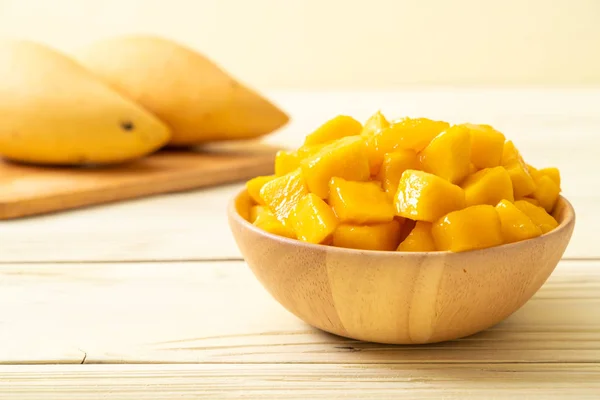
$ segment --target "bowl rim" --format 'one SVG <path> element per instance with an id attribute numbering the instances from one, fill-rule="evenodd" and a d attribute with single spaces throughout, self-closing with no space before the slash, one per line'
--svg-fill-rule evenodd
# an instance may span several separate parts
<path id="1" fill-rule="evenodd" d="M 288 238 L 267 232 L 253 225 L 239 214 L 236 207 L 236 202 L 246 191 L 245 186 L 229 200 L 227 207 L 228 216 L 243 227 L 271 240 L 282 242 L 291 245 L 315 251 L 315 250 L 344 253 L 349 254 L 379 256 L 388 256 L 404 258 L 409 257 L 416 257 L 420 258 L 424 256 L 435 257 L 448 257 L 449 255 L 472 254 L 480 253 L 492 250 L 524 247 L 536 240 L 553 236 L 557 236 L 570 226 L 574 224 L 576 219 L 575 209 L 567 198 L 560 194 L 558 201 L 562 201 L 566 207 L 565 217 L 558 226 L 554 229 L 537 237 L 491 247 L 462 252 L 440 251 L 418 252 L 408 252 L 377 250 L 346 248 L 327 245 L 304 242 L 297 239 Z"/>

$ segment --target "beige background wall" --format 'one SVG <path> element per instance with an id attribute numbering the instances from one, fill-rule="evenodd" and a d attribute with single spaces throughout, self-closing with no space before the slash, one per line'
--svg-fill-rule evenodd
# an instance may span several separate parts
<path id="1" fill-rule="evenodd" d="M 49 0 L 0 0 L 0 34 L 37 39 L 66 51 L 103 36 L 126 33 L 148 32 L 171 37 L 202 51 L 238 77 L 255 86 L 266 88 L 391 88 L 405 84 L 484 85 L 600 85 L 600 0 L 367 0 Z"/>

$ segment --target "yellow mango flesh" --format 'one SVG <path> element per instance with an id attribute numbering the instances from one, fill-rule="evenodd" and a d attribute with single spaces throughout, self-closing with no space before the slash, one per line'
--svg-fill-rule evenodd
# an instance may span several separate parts
<path id="1" fill-rule="evenodd" d="M 464 126 L 469 129 L 471 136 L 471 161 L 475 167 L 479 169 L 495 167 L 501 164 L 502 155 L 505 141 L 505 136 L 490 126 L 486 125 L 465 124 Z"/>
<path id="2" fill-rule="evenodd" d="M 322 143 L 325 143 L 348 136 L 359 135 L 363 128 L 361 123 L 350 116 L 341 115 L 333 118 L 323 124 L 310 134 L 306 136 L 304 145 L 314 145 Z"/>
<path id="3" fill-rule="evenodd" d="M 399 244 L 401 225 L 397 220 L 384 223 L 368 225 L 354 225 L 342 224 L 338 226 L 333 235 L 333 246 L 366 250 L 373 250 L 388 251 L 395 250 Z"/>
<path id="4" fill-rule="evenodd" d="M 523 160 L 518 150 L 512 141 L 509 140 L 504 143 L 502 155 L 501 160 L 501 165 L 507 165 L 514 162 L 518 162 L 522 163 Z"/>
<path id="5" fill-rule="evenodd" d="M 390 123 L 380 111 L 378 111 L 369 118 L 365 123 L 361 133 L 363 135 L 370 135 L 382 129 L 389 127 Z"/>
<path id="6" fill-rule="evenodd" d="M 494 206 L 488 205 L 476 205 L 449 213 L 433 224 L 432 233 L 436 247 L 440 250 L 446 250 L 454 252 L 461 252 L 491 247 L 501 245 L 503 242 L 500 219 Z"/>
<path id="7" fill-rule="evenodd" d="M 536 187 L 532 195 L 547 212 L 551 213 L 557 201 L 559 196 L 560 190 L 559 186 L 548 176 L 544 175 L 539 178 L 536 182 Z"/>
<path id="8" fill-rule="evenodd" d="M 539 206 L 539 201 L 534 198 L 525 197 L 518 200 L 521 200 L 526 201 L 534 205 Z"/>
<path id="9" fill-rule="evenodd" d="M 329 203 L 335 212 L 340 221 L 344 223 L 361 224 L 388 222 L 394 218 L 395 213 L 391 200 L 383 190 L 378 185 L 371 182 L 359 182 L 347 181 L 341 178 L 332 178 L 329 187 Z"/>
<path id="10" fill-rule="evenodd" d="M 320 198 L 312 193 L 308 193 L 297 204 L 293 220 L 293 225 L 297 238 L 302 241 L 315 244 L 325 242 L 331 235 L 339 223 L 332 209 Z"/>
<path id="11" fill-rule="evenodd" d="M 263 204 L 267 205 L 280 222 L 287 226 L 292 226 L 289 221 L 294 209 L 301 198 L 308 193 L 302 173 L 301 169 L 298 169 L 285 175 L 274 179 L 264 184 L 260 190 L 260 197 Z"/>
<path id="12" fill-rule="evenodd" d="M 561 182 L 560 172 L 557 168 L 553 167 L 549 167 L 551 168 L 547 168 L 539 169 L 538 171 L 540 175 L 549 177 L 559 188 L 560 190 Z"/>
<path id="13" fill-rule="evenodd" d="M 407 118 L 393 123 L 387 128 L 377 131 L 368 137 L 367 148 L 372 175 L 377 173 L 383 161 L 384 155 L 399 150 L 412 150 L 418 153 L 425 148 L 434 137 L 449 127 L 448 123 L 440 121 L 436 121 L 425 118 L 421 118 L 413 119 Z"/>
<path id="14" fill-rule="evenodd" d="M 257 203 L 263 205 L 265 204 L 260 196 L 260 191 L 263 186 L 268 182 L 272 181 L 276 177 L 272 175 L 267 176 L 259 176 L 254 178 L 250 180 L 246 183 L 246 188 L 251 198 Z"/>
<path id="15" fill-rule="evenodd" d="M 324 147 L 314 155 L 305 159 L 301 163 L 301 167 L 308 189 L 323 199 L 327 199 L 329 195 L 329 182 L 332 177 L 338 177 L 355 181 L 368 181 L 370 174 L 368 159 L 365 150 L 365 140 L 360 136 L 353 136 L 340 139 Z"/>
<path id="16" fill-rule="evenodd" d="M 513 187 L 514 197 L 519 198 L 524 197 L 533 193 L 536 187 L 533 179 L 529 173 L 526 166 L 522 162 L 514 161 L 505 166 L 505 168 L 509 175 L 511 179 Z"/>
<path id="17" fill-rule="evenodd" d="M 539 226 L 534 223 L 530 218 L 511 202 L 506 200 L 503 200 L 496 205 L 496 210 L 500 218 L 502 235 L 505 243 L 510 243 L 524 240 L 540 236 L 542 232 Z"/>
<path id="18" fill-rule="evenodd" d="M 300 158 L 297 152 L 293 151 L 287 151 L 281 150 L 276 153 L 275 162 L 275 176 L 282 176 L 297 169 L 300 165 Z"/>
<path id="19" fill-rule="evenodd" d="M 421 221 L 417 221 L 414 227 L 406 238 L 400 244 L 397 249 L 397 251 L 414 252 L 426 252 L 435 251 L 436 249 L 431 231 L 432 227 L 431 223 Z"/>
<path id="20" fill-rule="evenodd" d="M 289 227 L 284 225 L 269 209 L 263 208 L 257 215 L 253 223 L 252 224 L 265 231 L 276 235 L 295 239 L 296 237 L 294 231 Z"/>
<path id="21" fill-rule="evenodd" d="M 512 182 L 508 173 L 503 167 L 496 167 L 483 169 L 468 177 L 461 185 L 465 192 L 466 206 L 482 204 L 487 204 L 495 206 L 498 202 L 504 199 L 514 201 Z"/>
<path id="22" fill-rule="evenodd" d="M 268 209 L 267 207 L 259 205 L 255 205 L 250 207 L 249 220 L 252 224 L 255 221 L 260 213 Z"/>
<path id="23" fill-rule="evenodd" d="M 438 176 L 426 172 L 413 170 L 406 170 L 401 177 L 395 197 L 395 202 L 396 214 L 402 217 L 421 221 L 434 222 L 442 216 L 452 211 L 461 209 L 465 207 L 465 195 L 463 189 Z"/>
<path id="24" fill-rule="evenodd" d="M 410 169 L 416 170 L 420 168 L 420 164 L 417 154 L 411 150 L 400 150 L 395 152 L 385 154 L 381 167 L 377 176 L 377 178 L 382 184 L 383 188 L 388 195 L 388 196 L 393 197 L 396 193 L 401 176 L 404 171 Z"/>
<path id="25" fill-rule="evenodd" d="M 542 233 L 546 233 L 552 230 L 558 226 L 558 222 L 549 214 L 542 207 L 536 206 L 528 202 L 523 200 L 519 200 L 514 203 L 514 205 L 531 219 L 533 223 L 537 225 L 541 229 Z"/>
<path id="26" fill-rule="evenodd" d="M 468 130 L 463 126 L 454 126 L 441 133 L 431 140 L 430 144 L 420 153 L 420 160 L 424 171 L 429 172 L 445 179 L 453 183 L 457 183 L 464 179 L 469 173 L 470 167 L 471 138 Z"/>

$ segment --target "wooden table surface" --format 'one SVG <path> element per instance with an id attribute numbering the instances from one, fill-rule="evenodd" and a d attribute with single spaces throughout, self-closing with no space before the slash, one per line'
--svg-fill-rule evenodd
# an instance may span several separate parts
<path id="1" fill-rule="evenodd" d="M 288 313 L 265 292 L 244 263 L 226 225 L 225 206 L 233 194 L 241 188 L 242 183 L 184 193 L 161 196 L 51 215 L 0 223 L 0 398 L 21 399 L 197 399 L 245 398 L 260 399 L 404 398 L 419 399 L 557 398 L 600 399 L 600 247 L 597 240 L 600 223 L 600 161 L 596 159 L 600 142 L 600 90 L 408 90 L 403 92 L 271 93 L 271 97 L 292 115 L 293 123 L 267 140 L 274 144 L 296 147 L 306 133 L 331 116 L 342 112 L 364 119 L 378 108 L 391 116 L 427 116 L 446 120 L 491 123 L 516 142 L 530 164 L 560 167 L 563 178 L 563 194 L 572 201 L 578 217 L 575 233 L 562 261 L 542 289 L 522 309 L 492 329 L 464 339 L 429 346 L 387 346 L 344 339 L 315 330 Z"/>

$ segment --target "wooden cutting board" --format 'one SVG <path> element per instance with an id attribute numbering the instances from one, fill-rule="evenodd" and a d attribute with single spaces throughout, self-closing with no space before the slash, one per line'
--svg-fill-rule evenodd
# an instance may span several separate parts
<path id="1" fill-rule="evenodd" d="M 273 173 L 273 163 L 276 149 L 269 147 L 260 147 L 248 146 L 251 150 L 218 150 L 198 152 L 184 151 L 161 151 L 138 161 L 117 166 L 100 168 L 54 168 L 30 166 L 0 161 L 0 220 L 5 220 L 59 211 L 164 193 L 180 191 L 245 180 L 254 176 Z"/>

